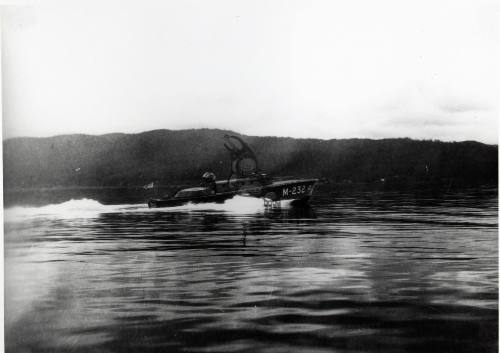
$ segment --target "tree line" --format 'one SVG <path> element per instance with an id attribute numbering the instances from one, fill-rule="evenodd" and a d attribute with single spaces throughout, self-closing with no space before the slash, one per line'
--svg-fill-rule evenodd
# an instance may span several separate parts
<path id="1" fill-rule="evenodd" d="M 195 129 L 191 130 L 157 130 L 136 134 L 109 134 L 97 136 L 76 134 L 42 138 L 14 138 L 3 141 L 4 173 L 4 187 L 8 189 L 21 188 L 94 186 L 119 187 L 142 186 L 152 182 L 156 185 L 168 185 L 197 183 L 204 171 L 212 171 L 222 180 L 230 174 L 230 162 L 228 154 L 223 145 L 223 136 L 228 133 L 240 136 L 255 150 L 261 170 L 273 176 L 317 177 L 333 182 L 361 183 L 380 182 L 436 182 L 451 181 L 469 185 L 491 183 L 497 184 L 498 166 L 498 146 L 471 141 L 461 142 L 445 142 L 429 140 L 413 140 L 408 138 L 375 140 L 367 139 L 336 139 L 330 140 L 245 136 L 230 131 L 214 129 Z"/>

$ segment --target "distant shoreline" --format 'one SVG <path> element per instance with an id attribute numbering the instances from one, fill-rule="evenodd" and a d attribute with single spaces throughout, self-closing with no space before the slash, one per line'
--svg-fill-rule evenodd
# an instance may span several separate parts
<path id="1" fill-rule="evenodd" d="M 462 185 L 498 183 L 498 147 L 477 142 L 443 142 L 430 140 L 394 139 L 352 139 L 330 140 L 243 136 L 227 130 L 209 129 L 187 130 L 157 130 L 136 134 L 78 135 L 67 135 L 48 138 L 15 138 L 3 142 L 4 174 L 4 186 L 5 190 L 40 188 L 91 188 L 98 187 L 121 188 L 139 188 L 153 182 L 160 186 L 189 185 L 199 182 L 201 175 L 208 171 L 215 173 L 219 181 L 227 178 L 231 170 L 231 160 L 228 152 L 224 147 L 224 135 L 229 134 L 239 135 L 254 150 L 260 171 L 274 177 L 286 176 L 325 179 L 333 183 L 375 183 L 379 182 L 403 184 L 452 182 Z"/>
<path id="2" fill-rule="evenodd" d="M 428 186 L 426 187 L 450 187 L 451 189 L 459 187 L 474 188 L 498 188 L 498 183 L 470 184 L 458 184 L 448 181 L 434 182 L 430 183 L 426 182 L 404 182 L 398 183 L 388 182 L 386 183 L 378 181 L 375 182 L 321 182 L 317 185 L 328 185 L 332 187 L 356 188 L 357 187 L 387 187 L 396 189 L 399 188 L 403 189 Z M 27 192 L 34 191 L 46 191 L 83 190 L 115 190 L 144 191 L 145 193 L 160 189 L 173 189 L 195 185 L 195 183 L 189 184 L 178 184 L 158 185 L 150 189 L 146 189 L 142 186 L 65 186 L 43 187 L 13 188 L 4 188 L 5 193 Z"/>

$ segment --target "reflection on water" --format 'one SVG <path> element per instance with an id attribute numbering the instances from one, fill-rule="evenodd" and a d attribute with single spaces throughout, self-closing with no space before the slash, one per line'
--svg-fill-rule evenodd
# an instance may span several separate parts
<path id="1" fill-rule="evenodd" d="M 5 327 L 7 352 L 172 352 L 176 351 L 287 352 L 357 351 L 426 352 L 493 352 L 498 348 L 497 190 L 481 189 L 440 195 L 369 192 L 334 193 L 330 190 L 319 190 L 311 208 L 296 208 L 285 204 L 281 209 L 265 210 L 260 200 L 238 198 L 222 205 L 189 206 L 171 209 L 150 209 L 123 199 L 119 204 L 102 204 L 91 199 L 75 200 L 56 205 L 8 208 L 5 212 Z"/>

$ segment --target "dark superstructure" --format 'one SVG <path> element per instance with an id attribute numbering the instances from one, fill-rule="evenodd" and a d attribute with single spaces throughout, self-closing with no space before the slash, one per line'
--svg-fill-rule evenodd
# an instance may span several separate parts
<path id="1" fill-rule="evenodd" d="M 314 187 L 318 180 L 314 179 L 275 180 L 260 171 L 256 156 L 250 147 L 240 137 L 226 135 L 224 145 L 231 155 L 231 172 L 227 179 L 218 182 L 214 173 L 206 172 L 202 177 L 201 186 L 184 189 L 177 192 L 172 196 L 167 196 L 162 198 L 152 199 L 148 202 L 148 207 L 167 207 L 178 206 L 189 203 L 223 202 L 237 195 L 243 195 L 262 198 L 267 201 L 276 202 L 283 200 L 293 200 L 297 202 L 307 202 L 312 194 Z"/>

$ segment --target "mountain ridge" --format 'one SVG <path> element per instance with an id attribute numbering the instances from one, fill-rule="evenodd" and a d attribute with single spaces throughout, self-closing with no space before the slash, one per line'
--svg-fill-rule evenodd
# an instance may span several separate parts
<path id="1" fill-rule="evenodd" d="M 125 133 L 119 132 L 114 132 L 102 134 L 71 133 L 47 136 L 19 136 L 3 139 L 3 142 L 19 139 L 48 139 L 62 137 L 82 136 L 103 137 L 111 136 L 138 135 L 160 132 L 183 132 L 208 130 L 213 131 L 220 131 L 229 134 L 246 137 L 279 138 L 287 139 L 304 140 L 328 141 L 351 140 L 383 141 L 386 140 L 400 140 L 425 141 L 448 143 L 466 143 L 470 142 L 490 146 L 498 146 L 498 144 L 487 143 L 479 141 L 473 140 L 450 141 L 446 141 L 438 139 L 418 139 L 405 136 L 399 137 L 369 138 L 360 137 L 338 138 L 332 138 L 330 139 L 307 137 L 278 136 L 274 135 L 247 135 L 230 130 L 214 128 L 192 128 L 190 129 L 156 129 L 138 132 Z"/>
<path id="2" fill-rule="evenodd" d="M 228 176 L 230 168 L 229 157 L 223 146 L 223 135 L 230 134 L 242 137 L 256 152 L 262 171 L 275 175 L 291 175 L 324 178 L 334 181 L 370 182 L 384 180 L 395 180 L 407 182 L 434 182 L 451 179 L 466 184 L 497 183 L 498 146 L 475 141 L 445 142 L 434 140 L 415 140 L 407 138 L 381 139 L 334 139 L 326 140 L 313 138 L 301 139 L 271 136 L 247 136 L 228 130 L 203 128 L 179 130 L 160 129 L 131 134 L 113 133 L 100 135 L 68 134 L 49 137 L 16 137 L 3 140 L 4 158 L 4 189 L 12 188 L 90 186 L 140 186 L 151 182 L 166 185 L 182 182 L 197 182 L 203 171 L 213 170 L 221 180 Z"/>

